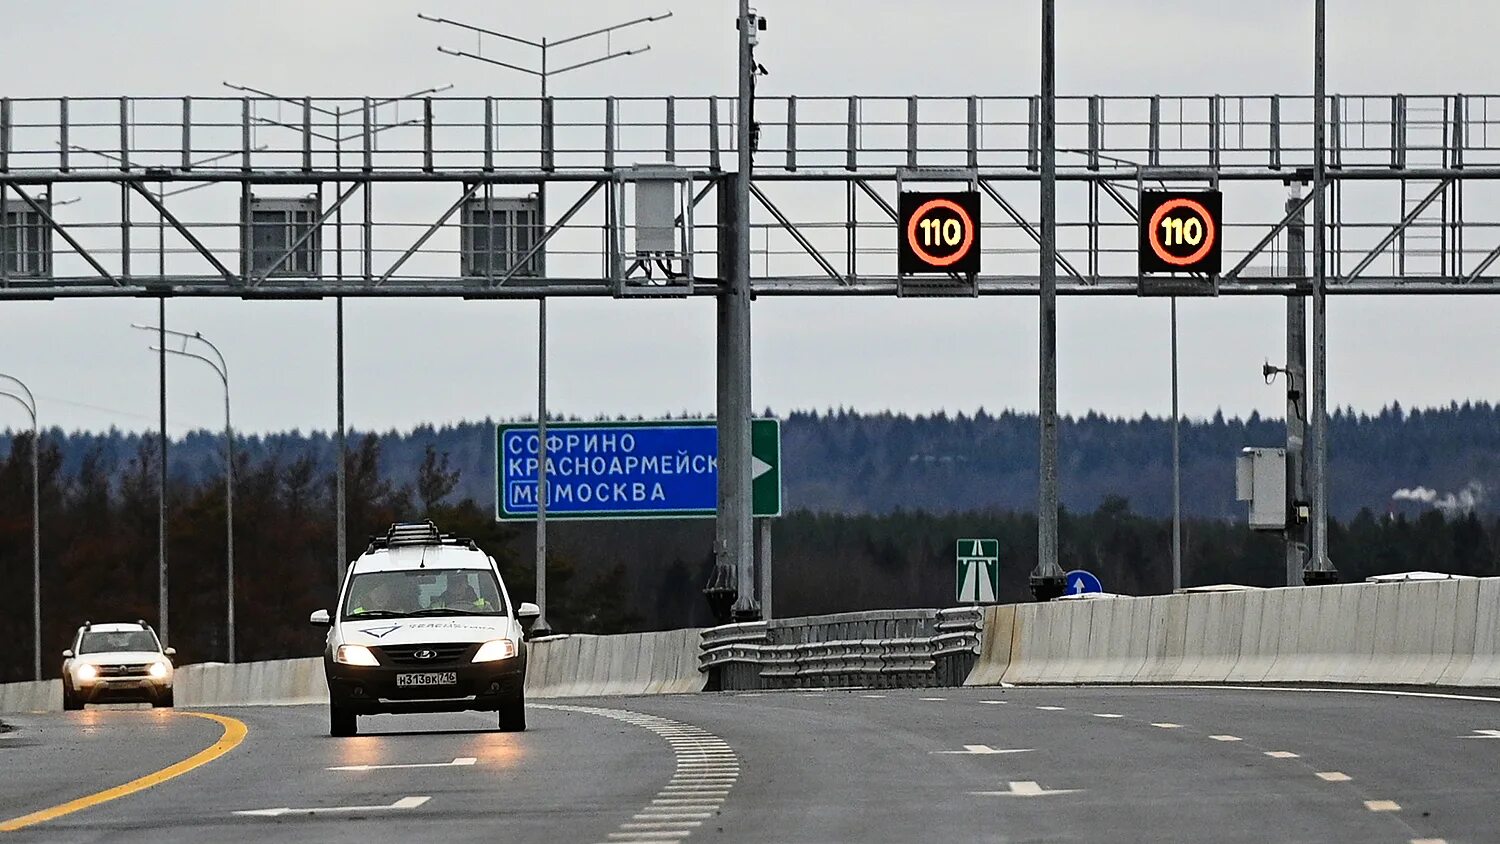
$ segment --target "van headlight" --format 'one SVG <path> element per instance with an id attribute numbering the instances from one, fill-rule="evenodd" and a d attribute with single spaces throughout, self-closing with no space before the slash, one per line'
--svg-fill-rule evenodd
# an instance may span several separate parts
<path id="1" fill-rule="evenodd" d="M 483 643 L 471 661 L 475 663 L 491 662 L 516 657 L 518 650 L 515 641 L 511 639 L 498 639 Z"/>
<path id="2" fill-rule="evenodd" d="M 171 667 L 168 662 L 159 660 L 151 664 L 148 670 L 149 676 L 154 679 L 165 679 L 171 674 Z"/>
<path id="3" fill-rule="evenodd" d="M 379 662 L 367 647 L 355 644 L 339 645 L 335 655 L 335 662 L 348 665 L 361 666 L 378 666 Z"/>
<path id="4" fill-rule="evenodd" d="M 98 668 L 92 664 L 85 663 L 80 665 L 75 669 L 76 677 L 80 682 L 90 682 L 94 680 L 98 677 Z"/>

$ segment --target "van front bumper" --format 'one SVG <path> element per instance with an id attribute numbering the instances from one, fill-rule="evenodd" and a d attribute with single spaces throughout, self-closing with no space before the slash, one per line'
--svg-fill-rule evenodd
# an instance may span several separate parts
<path id="1" fill-rule="evenodd" d="M 497 711 L 505 701 L 511 700 L 523 692 L 526 662 L 524 652 L 518 656 L 493 662 L 424 667 L 420 670 L 408 667 L 374 666 L 355 666 L 338 663 L 325 656 L 325 671 L 332 704 L 359 714 L 472 711 Z M 455 674 L 456 682 L 451 684 L 404 686 L 397 684 L 397 674 L 450 673 Z"/>

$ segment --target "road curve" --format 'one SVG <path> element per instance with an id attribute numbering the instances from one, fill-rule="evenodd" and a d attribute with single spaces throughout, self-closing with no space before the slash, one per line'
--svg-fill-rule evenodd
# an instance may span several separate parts
<path id="1" fill-rule="evenodd" d="M 381 716 L 363 720 L 360 738 L 331 739 L 322 707 L 247 707 L 222 710 L 249 726 L 243 744 L 209 764 L 155 787 L 10 834 L 3 840 L 184 842 L 253 840 L 609 842 L 1160 842 L 1482 842 L 1500 840 L 1493 811 L 1500 789 L 1493 776 L 1500 750 L 1499 701 L 1283 690 L 1161 688 L 1029 688 L 749 693 L 568 700 L 532 706 L 526 734 L 493 733 L 491 716 Z M 188 757 L 217 740 L 219 726 L 178 712 L 88 710 L 82 713 L 6 717 L 18 730 L 0 741 L 0 822 L 120 784 Z"/>

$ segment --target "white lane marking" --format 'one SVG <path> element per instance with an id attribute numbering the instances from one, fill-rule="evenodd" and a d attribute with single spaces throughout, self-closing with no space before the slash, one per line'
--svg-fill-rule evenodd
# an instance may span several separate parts
<path id="1" fill-rule="evenodd" d="M 1477 735 L 1463 736 L 1460 738 L 1475 739 L 1500 739 L 1500 730 L 1490 729 L 1477 729 L 1473 731 Z"/>
<path id="2" fill-rule="evenodd" d="M 942 697 L 922 697 L 918 700 L 925 702 L 941 702 L 946 701 L 946 698 Z"/>
<path id="3" fill-rule="evenodd" d="M 990 791 L 970 792 L 971 795 L 980 796 L 999 796 L 1032 797 L 1060 795 L 1078 793 L 1079 789 L 1045 789 L 1034 781 L 1009 781 L 1007 791 Z"/>
<path id="4" fill-rule="evenodd" d="M 1327 782 L 1349 782 L 1353 778 L 1342 772 L 1333 771 L 1331 772 L 1317 772 L 1315 776 Z"/>
<path id="5" fill-rule="evenodd" d="M 1123 715 L 1110 713 L 1094 713 L 1094 717 L 1105 719 L 1118 719 L 1123 718 Z"/>
<path id="6" fill-rule="evenodd" d="M 367 764 L 329 767 L 325 770 L 336 771 L 363 771 L 397 769 L 455 767 L 472 766 L 476 764 L 477 759 L 473 757 L 457 757 L 450 762 L 434 763 L 385 764 Z"/>
<path id="7" fill-rule="evenodd" d="M 867 699 L 883 699 L 888 696 L 881 694 L 865 694 L 860 696 Z"/>
<path id="8" fill-rule="evenodd" d="M 409 796 L 397 800 L 390 805 L 297 808 L 286 807 L 267 809 L 234 811 L 233 815 L 260 817 L 278 817 L 286 815 L 306 815 L 359 812 L 372 812 L 415 809 L 430 801 L 430 796 Z"/>
<path id="9" fill-rule="evenodd" d="M 1369 811 L 1376 812 L 1391 812 L 1400 811 L 1400 805 L 1394 801 L 1386 800 L 1367 800 L 1364 804 Z"/>
<path id="10" fill-rule="evenodd" d="M 1036 706 L 1035 709 L 1043 711 L 1065 711 L 1065 707 L 1057 706 Z"/>
<path id="11" fill-rule="evenodd" d="M 978 703 L 989 705 L 1005 705 L 1009 703 L 1009 701 L 999 700 L 982 700 Z"/>
<path id="12" fill-rule="evenodd" d="M 1152 726 L 1164 729 L 1178 729 L 1182 728 L 1182 725 L 1168 722 L 1153 722 Z"/>
<path id="13" fill-rule="evenodd" d="M 1208 736 L 1213 740 L 1221 742 L 1238 742 L 1243 740 L 1239 737 L 1230 735 L 1212 735 Z"/>
<path id="14" fill-rule="evenodd" d="M 539 704 L 539 708 L 596 715 L 613 719 L 649 730 L 665 740 L 672 749 L 676 762 L 673 776 L 648 804 L 606 836 L 607 842 L 660 842 L 664 844 L 679 844 L 706 820 L 718 814 L 740 774 L 739 756 L 724 740 L 707 731 L 678 721 L 626 710 L 578 706 Z"/>
<path id="15" fill-rule="evenodd" d="M 1430 838 L 1428 839 L 1412 839 L 1410 844 L 1447 844 L 1445 839 Z"/>
<path id="16" fill-rule="evenodd" d="M 1344 688 L 1318 688 L 1236 685 L 1205 686 L 1201 685 L 1177 685 L 1171 686 L 1144 685 L 1140 686 L 1114 686 L 1114 688 L 1141 688 L 1179 690 L 1184 689 L 1230 691 L 1261 691 L 1389 696 L 1500 703 L 1500 697 L 1495 697 L 1425 692 L 1414 692 L 1394 690 Z"/>
<path id="17" fill-rule="evenodd" d="M 1298 753 L 1286 751 L 1266 751 L 1265 755 L 1272 758 L 1281 759 L 1287 759 L 1300 758 Z"/>
<path id="18" fill-rule="evenodd" d="M 964 750 L 931 751 L 932 754 L 961 755 L 994 755 L 1033 752 L 1033 749 L 998 749 L 982 744 L 976 745 L 964 745 Z"/>

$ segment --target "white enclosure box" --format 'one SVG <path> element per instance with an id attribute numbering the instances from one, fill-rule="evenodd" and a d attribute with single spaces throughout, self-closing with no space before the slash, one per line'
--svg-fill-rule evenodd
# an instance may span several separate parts
<path id="1" fill-rule="evenodd" d="M 1287 527 L 1287 485 L 1286 450 L 1282 448 L 1245 448 L 1236 460 L 1236 500 L 1249 502 L 1249 527 L 1253 530 L 1281 531 Z"/>

